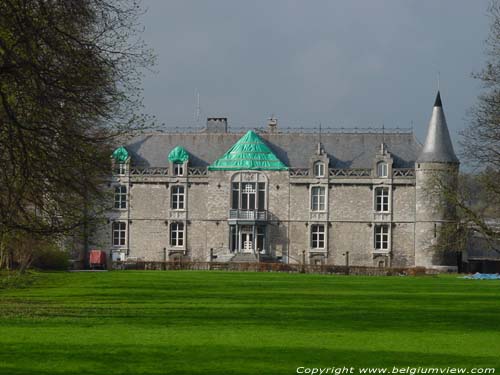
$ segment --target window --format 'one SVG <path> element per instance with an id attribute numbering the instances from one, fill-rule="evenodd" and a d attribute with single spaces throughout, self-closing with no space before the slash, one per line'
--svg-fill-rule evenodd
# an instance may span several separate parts
<path id="1" fill-rule="evenodd" d="M 115 188 L 114 201 L 114 208 L 117 209 L 123 209 L 127 208 L 127 188 L 124 184 L 120 186 L 116 186 Z"/>
<path id="2" fill-rule="evenodd" d="M 113 246 L 124 246 L 126 242 L 126 223 L 124 222 L 113 222 L 112 227 L 112 240 Z"/>
<path id="3" fill-rule="evenodd" d="M 257 172 L 244 172 L 242 173 L 236 173 L 232 176 L 231 183 L 231 193 L 230 200 L 231 198 L 230 206 L 232 210 L 251 211 L 265 211 L 267 208 L 267 179 L 265 175 Z"/>
<path id="4" fill-rule="evenodd" d="M 388 250 L 389 246 L 389 226 L 387 225 L 376 225 L 375 228 L 375 250 Z"/>
<path id="5" fill-rule="evenodd" d="M 240 184 L 238 183 L 232 183 L 232 209 L 239 209 L 240 186 Z"/>
<path id="6" fill-rule="evenodd" d="M 377 176 L 380 177 L 388 177 L 388 167 L 387 163 L 383 162 L 379 162 L 377 165 Z"/>
<path id="7" fill-rule="evenodd" d="M 123 163 L 119 163 L 115 165 L 115 174 L 120 175 L 125 175 L 127 170 L 126 166 L 127 165 Z"/>
<path id="8" fill-rule="evenodd" d="M 243 183 L 241 187 L 241 209 L 244 210 L 255 210 L 256 196 L 255 183 Z"/>
<path id="9" fill-rule="evenodd" d="M 235 252 L 237 250 L 238 238 L 238 234 L 235 225 L 231 225 L 230 228 L 230 248 L 231 252 Z"/>
<path id="10" fill-rule="evenodd" d="M 325 191 L 325 187 L 322 187 L 316 186 L 311 188 L 311 210 L 314 211 L 324 211 L 326 208 Z"/>
<path id="11" fill-rule="evenodd" d="M 321 224 L 315 224 L 311 225 L 311 248 L 314 249 L 324 249 L 325 247 L 325 226 Z"/>
<path id="12" fill-rule="evenodd" d="M 171 191 L 171 208 L 175 210 L 183 210 L 184 208 L 185 195 L 184 194 L 184 186 L 172 186 Z"/>
<path id="13" fill-rule="evenodd" d="M 256 240 L 257 250 L 260 251 L 264 250 L 265 248 L 265 226 L 257 226 L 256 236 Z"/>
<path id="14" fill-rule="evenodd" d="M 232 209 L 251 210 L 258 210 L 262 211 L 266 209 L 266 184 L 263 182 L 256 183 L 254 182 L 243 182 L 241 183 L 232 183 L 232 190 L 231 207 Z"/>
<path id="15" fill-rule="evenodd" d="M 184 245 L 184 223 L 171 223 L 170 228 L 170 245 L 174 247 L 180 247 Z"/>
<path id="16" fill-rule="evenodd" d="M 320 162 L 316 162 L 314 165 L 314 176 L 317 177 L 324 177 L 325 175 L 325 167 L 324 163 Z"/>
<path id="17" fill-rule="evenodd" d="M 388 212 L 389 210 L 389 189 L 385 187 L 377 187 L 375 190 L 375 211 L 380 212 Z"/>
<path id="18" fill-rule="evenodd" d="M 184 173 L 183 169 L 183 164 L 175 163 L 173 165 L 174 172 L 173 170 L 175 176 L 182 176 Z"/>
<path id="19" fill-rule="evenodd" d="M 258 185 L 258 210 L 262 211 L 265 210 L 265 198 L 266 188 L 265 183 L 259 182 Z"/>

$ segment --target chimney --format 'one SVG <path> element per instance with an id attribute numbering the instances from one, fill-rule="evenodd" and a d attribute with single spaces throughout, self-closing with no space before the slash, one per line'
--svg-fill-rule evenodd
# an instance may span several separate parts
<path id="1" fill-rule="evenodd" d="M 276 118 L 273 116 L 270 117 L 268 121 L 268 131 L 271 133 L 275 133 L 277 132 L 278 122 L 277 118 Z"/>
<path id="2" fill-rule="evenodd" d="M 213 133 L 227 133 L 227 122 L 228 122 L 226 117 L 214 117 L 212 118 L 207 118 L 206 128 L 206 132 Z"/>

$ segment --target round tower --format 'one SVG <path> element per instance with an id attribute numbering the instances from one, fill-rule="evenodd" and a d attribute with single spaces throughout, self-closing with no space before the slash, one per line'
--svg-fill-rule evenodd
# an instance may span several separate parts
<path id="1" fill-rule="evenodd" d="M 457 259 L 456 250 L 449 245 L 447 240 L 450 226 L 456 223 L 455 208 L 451 201 L 456 190 L 459 166 L 459 161 L 454 152 L 442 105 L 441 97 L 438 90 L 429 124 L 425 144 L 416 162 L 415 168 L 416 180 L 416 212 L 415 235 L 415 265 L 447 271 L 457 271 Z"/>

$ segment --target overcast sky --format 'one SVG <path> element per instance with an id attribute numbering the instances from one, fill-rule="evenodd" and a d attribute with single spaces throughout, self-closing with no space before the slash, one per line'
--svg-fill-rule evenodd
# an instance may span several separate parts
<path id="1" fill-rule="evenodd" d="M 487 0 L 332 0 L 328 1 L 262 0 L 243 1 L 233 0 L 143 0 L 148 12 L 141 20 L 146 28 L 144 38 L 158 56 L 157 74 L 148 73 L 144 81 L 146 111 L 168 126 L 194 124 L 196 109 L 196 91 L 200 94 L 202 124 L 206 117 L 227 117 L 231 126 L 259 127 L 265 125 L 269 116 L 274 113 L 283 127 L 317 127 L 320 122 L 323 127 L 409 127 L 413 123 L 416 135 L 423 142 L 437 88 L 437 74 L 439 70 L 443 105 L 454 142 L 457 148 L 458 132 L 466 126 L 466 111 L 474 102 L 480 90 L 480 83 L 470 77 L 484 66 L 484 42 L 488 33 Z"/>

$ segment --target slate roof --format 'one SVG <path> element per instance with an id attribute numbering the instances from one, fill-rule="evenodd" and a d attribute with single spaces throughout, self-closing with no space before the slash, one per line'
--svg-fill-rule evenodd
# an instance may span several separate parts
<path id="1" fill-rule="evenodd" d="M 434 105 L 430 121 L 428 127 L 427 135 L 425 143 L 421 153 L 417 159 L 418 162 L 434 162 L 455 163 L 459 163 L 459 161 L 455 154 L 451 140 L 444 113 L 442 106 L 442 102 L 439 90 L 438 91 Z"/>
<path id="2" fill-rule="evenodd" d="M 177 146 L 185 148 L 190 155 L 190 165 L 196 167 L 206 167 L 226 153 L 245 133 L 210 133 L 206 132 L 194 133 L 164 133 L 147 134 L 133 138 L 124 145 L 131 155 L 132 165 L 147 167 L 168 167 L 168 153 Z M 387 133 L 383 134 L 379 133 L 327 133 L 321 134 L 321 141 L 323 148 L 330 158 L 330 168 L 372 168 L 373 160 L 383 141 L 386 145 L 389 152 L 393 155 L 395 168 L 413 168 L 416 159 L 422 148 L 413 133 Z M 285 133 L 269 133 L 263 132 L 258 135 L 269 147 L 274 154 L 287 166 L 293 168 L 307 168 L 311 157 L 316 153 L 318 141 L 318 133 L 289 132 Z"/>

